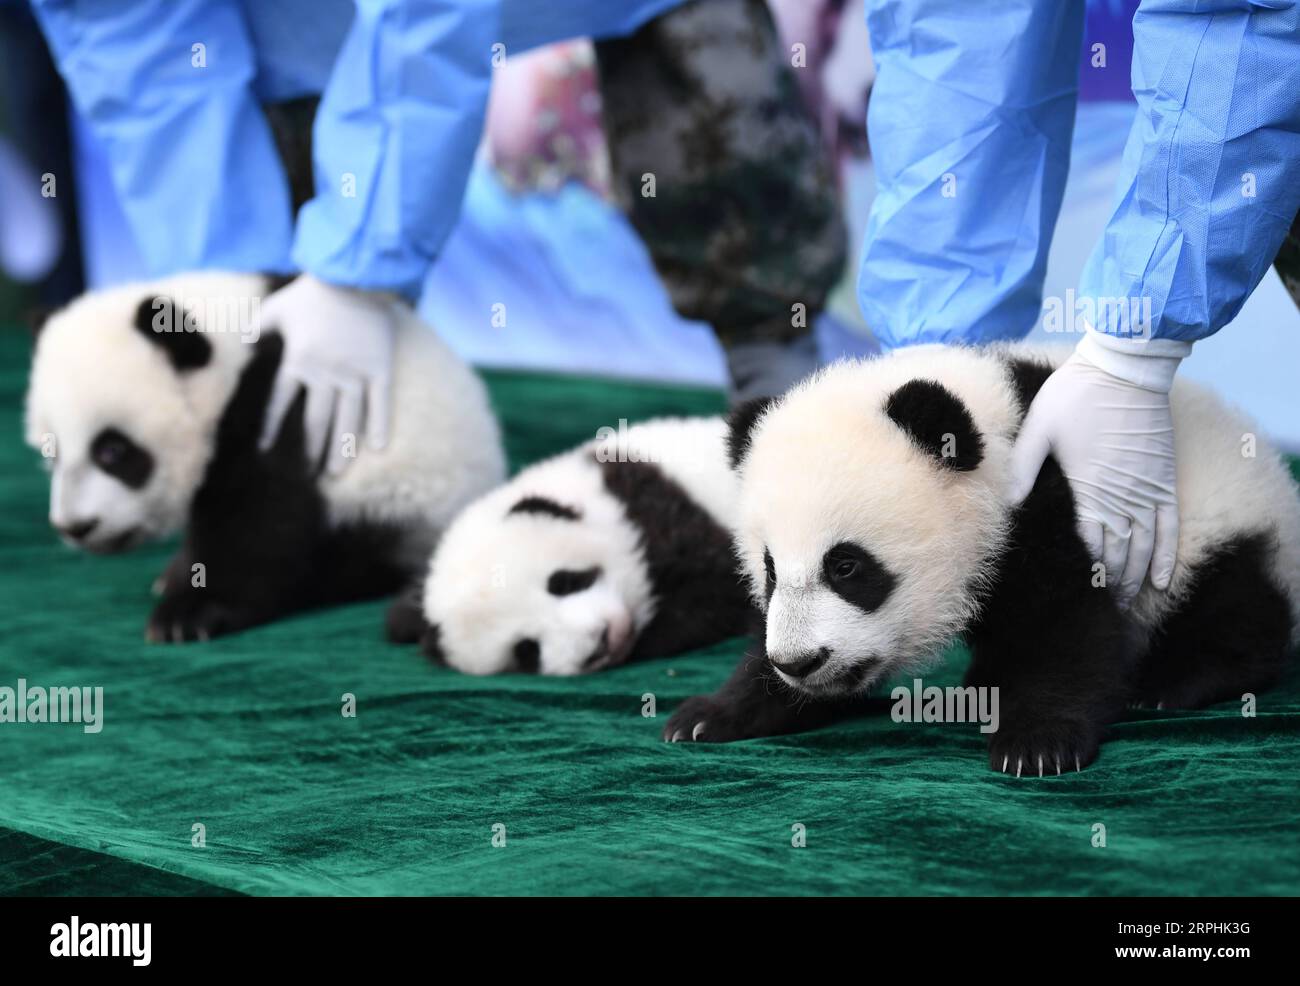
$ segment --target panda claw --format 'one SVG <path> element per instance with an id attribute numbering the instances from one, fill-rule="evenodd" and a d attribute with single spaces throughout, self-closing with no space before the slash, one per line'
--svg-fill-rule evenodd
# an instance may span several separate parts
<path id="1" fill-rule="evenodd" d="M 1081 772 L 1081 766 L 1080 759 L 1077 755 L 1075 759 L 1076 767 L 1076 772 Z"/>
<path id="2" fill-rule="evenodd" d="M 1060 776 L 1062 772 L 1060 759 L 1058 757 L 1055 762 L 1057 776 Z"/>
<path id="3" fill-rule="evenodd" d="M 1156 710 L 1164 710 L 1165 706 L 1164 701 L 1159 701 L 1156 706 Z"/>
<path id="4" fill-rule="evenodd" d="M 1043 763 L 1043 758 L 1040 754 L 1038 758 L 1038 762 L 1039 776 L 1040 778 L 1044 776 Z"/>
<path id="5" fill-rule="evenodd" d="M 670 742 L 675 743 L 680 742 L 683 736 L 683 731 L 679 729 L 680 730 L 675 731 L 670 741 Z"/>
<path id="6" fill-rule="evenodd" d="M 1006 773 L 1008 768 L 1009 760 L 1009 755 L 1004 755 L 1004 761 L 1000 772 Z"/>
<path id="7" fill-rule="evenodd" d="M 1016 776 L 1018 778 L 1022 777 L 1021 776 L 1023 764 L 1023 757 L 1018 758 Z"/>
<path id="8" fill-rule="evenodd" d="M 704 721 L 699 721 L 695 726 L 692 732 L 691 740 L 695 741 L 699 740 L 706 724 Z"/>

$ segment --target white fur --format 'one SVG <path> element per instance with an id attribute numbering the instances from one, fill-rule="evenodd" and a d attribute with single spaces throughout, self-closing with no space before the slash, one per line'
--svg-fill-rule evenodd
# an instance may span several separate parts
<path id="1" fill-rule="evenodd" d="M 252 333 L 204 331 L 214 353 L 206 366 L 177 374 L 164 353 L 132 326 L 141 299 L 164 294 L 188 299 L 261 297 L 266 291 L 266 279 L 255 275 L 192 273 L 146 284 L 135 284 L 87 294 L 50 318 L 38 337 L 27 398 L 26 439 L 39 449 L 53 436 L 56 452 L 52 465 L 50 521 L 59 526 L 94 517 L 100 522 L 88 547 L 104 544 L 135 527 L 139 534 L 131 542 L 167 535 L 182 526 L 212 453 L 217 423 L 252 352 Z M 498 430 L 480 380 L 407 307 L 393 302 L 398 322 L 389 445 L 381 452 L 363 447 L 340 477 L 323 477 L 319 484 L 333 522 L 358 519 L 387 521 L 408 527 L 410 551 L 426 554 L 435 535 L 467 501 L 501 480 L 505 467 Z M 155 469 L 144 489 L 132 490 L 98 469 L 88 457 L 91 440 L 103 427 L 116 426 L 155 457 Z"/>
<path id="2" fill-rule="evenodd" d="M 971 619 L 978 607 L 970 579 L 991 570 L 1007 531 L 1010 452 L 1020 418 L 1016 395 L 998 350 L 927 346 L 907 349 L 874 360 L 833 364 L 792 390 L 756 423 L 743 465 L 736 545 L 759 606 L 764 604 L 764 549 L 772 553 L 778 582 L 767 612 L 767 649 L 775 661 L 827 647 L 832 655 L 824 667 L 799 683 L 808 690 L 829 690 L 862 659 L 881 661 L 864 688 L 895 672 L 916 670 Z M 1254 431 L 1247 420 L 1200 387 L 1180 380 L 1172 391 L 1181 520 L 1178 560 L 1168 593 L 1144 585 L 1134 605 L 1134 615 L 1149 632 L 1188 591 L 1194 569 L 1218 544 L 1238 533 L 1269 532 L 1277 542 L 1272 575 L 1300 614 L 1300 497 L 1283 460 L 1260 439 L 1253 459 L 1242 456 L 1243 436 Z M 942 468 L 916 446 L 883 411 L 894 389 L 916 377 L 941 383 L 965 402 L 984 441 L 984 457 L 976 469 L 964 472 Z M 838 541 L 852 541 L 872 552 L 899 580 L 881 609 L 867 614 L 840 599 L 817 578 L 824 552 Z M 1045 357 L 1055 367 L 1069 351 L 1017 345 L 1006 348 L 1015 355 Z"/>
<path id="3" fill-rule="evenodd" d="M 606 491 L 596 456 L 607 462 L 621 455 L 636 461 L 653 461 L 728 531 L 735 509 L 736 480 L 725 459 L 725 423 L 719 418 L 661 419 L 603 435 L 570 451 L 534 465 L 464 509 L 445 533 L 432 559 L 423 597 L 424 618 L 438 626 L 441 647 L 449 665 L 471 674 L 494 674 L 514 668 L 513 648 L 523 638 L 539 642 L 542 674 L 572 675 L 625 660 L 638 635 L 655 615 L 655 597 L 640 543 L 642 534 L 629 520 L 620 501 Z M 548 578 L 557 570 L 581 571 L 599 566 L 601 575 L 590 589 L 559 598 L 547 592 Z M 581 512 L 575 522 L 544 514 L 508 512 L 527 496 L 541 496 Z M 609 659 L 586 668 L 608 628 Z"/>

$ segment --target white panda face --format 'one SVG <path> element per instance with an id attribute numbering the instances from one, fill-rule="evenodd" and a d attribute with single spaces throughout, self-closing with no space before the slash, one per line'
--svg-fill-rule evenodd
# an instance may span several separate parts
<path id="1" fill-rule="evenodd" d="M 126 550 L 149 538 L 167 533 L 180 523 L 176 512 L 182 505 L 171 503 L 165 485 L 156 481 L 157 467 L 153 453 L 112 424 L 101 428 L 88 443 L 50 459 L 50 498 L 49 521 L 66 544 L 101 554 Z"/>
<path id="2" fill-rule="evenodd" d="M 165 281 L 155 287 L 134 286 L 86 295 L 50 318 L 38 336 L 27 397 L 26 439 L 41 453 L 50 476 L 49 521 L 67 544 L 94 552 L 116 552 L 174 532 L 182 525 L 210 454 L 216 420 L 237 376 L 238 366 L 217 357 L 219 348 L 202 334 L 144 332 L 154 313 L 154 299 L 172 285 Z"/>
<path id="3" fill-rule="evenodd" d="M 988 485 L 985 443 L 964 405 L 936 383 L 887 375 L 877 383 L 861 371 L 872 364 L 848 364 L 827 371 L 793 392 L 757 420 L 743 460 L 738 549 L 758 603 L 765 611 L 765 651 L 776 672 L 790 687 L 825 696 L 865 691 L 895 673 L 915 670 L 969 620 L 977 606 L 978 573 L 1000 539 L 1006 509 Z M 931 453 L 932 437 L 952 436 L 956 446 L 950 463 Z"/>
<path id="4" fill-rule="evenodd" d="M 463 510 L 439 543 L 425 587 L 424 617 L 436 630 L 437 649 L 431 656 L 462 672 L 481 675 L 510 672 L 574 675 L 603 669 L 626 661 L 640 632 L 652 616 L 651 591 L 635 528 L 626 522 L 613 499 L 597 487 L 601 480 L 593 464 L 571 460 L 542 467 L 553 472 L 544 492 L 531 493 L 517 481 Z M 557 493 L 555 478 L 563 481 Z"/>

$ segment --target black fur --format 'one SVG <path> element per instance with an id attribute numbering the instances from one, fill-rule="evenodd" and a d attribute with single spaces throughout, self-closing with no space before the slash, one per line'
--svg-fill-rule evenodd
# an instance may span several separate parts
<path id="1" fill-rule="evenodd" d="M 139 303 L 134 320 L 135 329 L 165 353 L 174 368 L 179 372 L 201 368 L 209 362 L 212 354 L 211 344 L 198 330 L 193 314 L 187 312 L 171 298 L 164 296 L 148 296 Z"/>
<path id="2" fill-rule="evenodd" d="M 960 471 L 974 470 L 983 459 L 983 440 L 967 407 L 956 395 L 936 381 L 918 379 L 908 381 L 891 394 L 886 403 L 885 412 L 901 429 L 908 433 L 916 445 L 942 465 Z"/>
<path id="3" fill-rule="evenodd" d="M 729 412 L 727 420 L 728 429 L 727 444 L 728 462 L 734 470 L 743 459 L 748 449 L 751 432 L 757 421 L 777 399 L 771 396 L 750 400 L 736 406 Z"/>
<path id="4" fill-rule="evenodd" d="M 656 600 L 656 614 L 639 635 L 629 659 L 674 655 L 744 633 L 752 615 L 752 605 L 739 576 L 729 534 L 671 478 L 653 464 L 638 462 L 596 462 L 603 473 L 605 489 L 622 503 L 630 521 L 638 528 Z"/>
<path id="5" fill-rule="evenodd" d="M 427 625 L 420 639 L 421 650 L 428 659 L 436 665 L 446 667 L 447 663 L 445 655 L 441 645 L 440 634 L 440 627 L 436 625 Z"/>
<path id="6" fill-rule="evenodd" d="M 581 519 L 581 513 L 576 509 L 559 503 L 547 497 L 534 495 L 523 497 L 507 511 L 507 515 L 518 514 L 538 514 L 564 520 L 575 521 Z"/>
<path id="7" fill-rule="evenodd" d="M 966 636 L 973 655 L 965 684 L 1000 688 L 1000 725 L 990 739 L 990 762 L 995 770 L 1038 772 L 1040 756 L 1044 773 L 1085 766 L 1096 757 L 1105 727 L 1123 713 L 1137 668 L 1137 631 L 1105 588 L 1094 585 L 1094 565 L 1077 530 L 1072 492 L 1055 459 L 1046 459 L 1033 490 L 1015 514 L 1007 544 L 994 569 L 993 588 Z"/>
<path id="8" fill-rule="evenodd" d="M 872 612 L 885 603 L 897 583 L 896 577 L 870 552 L 858 545 L 848 542 L 840 542 L 827 551 L 823 559 L 821 578 L 828 587 L 847 602 L 865 612 Z"/>
<path id="9" fill-rule="evenodd" d="M 808 731 L 841 719 L 887 709 L 890 705 L 886 699 L 851 696 L 834 699 L 811 699 L 805 694 L 789 687 L 776 674 L 764 651 L 764 639 L 760 624 L 749 651 L 720 689 L 711 695 L 690 697 L 676 709 L 663 730 L 663 739 L 673 741 L 723 742 Z"/>
<path id="10" fill-rule="evenodd" d="M 1053 371 L 1052 367 L 1047 363 L 1021 357 L 1007 359 L 1006 363 L 1017 397 L 1020 408 L 1020 415 L 1022 420 L 1034 398 Z"/>
<path id="11" fill-rule="evenodd" d="M 594 584 L 601 574 L 601 570 L 598 566 L 578 571 L 562 569 L 552 572 L 548 579 L 547 586 L 548 593 L 555 596 L 565 596 L 586 590 Z"/>
<path id="12" fill-rule="evenodd" d="M 91 460 L 105 473 L 117 479 L 130 489 L 140 489 L 147 483 L 153 471 L 155 463 L 153 455 L 118 429 L 110 427 L 101 430 L 92 441 L 90 449 Z"/>
<path id="13" fill-rule="evenodd" d="M 392 602 L 386 612 L 385 624 L 386 638 L 389 642 L 399 644 L 411 644 L 419 642 L 428 627 L 423 611 L 423 581 L 416 581 L 403 590 Z"/>
<path id="14" fill-rule="evenodd" d="M 1275 546 L 1267 536 L 1256 534 L 1227 541 L 1196 569 L 1192 592 L 1155 638 L 1143 666 L 1136 693 L 1138 704 L 1171 708 L 1194 708 L 1221 701 L 1240 701 L 1244 692 L 1258 693 L 1276 685 L 1291 660 L 1290 635 L 1293 617 L 1288 599 L 1268 575 L 1268 563 Z"/>
<path id="15" fill-rule="evenodd" d="M 284 345 L 277 333 L 264 334 L 219 422 L 213 457 L 194 500 L 180 558 L 170 566 L 164 593 L 149 621 L 149 637 L 156 640 L 192 640 L 228 633 L 270 621 L 291 612 L 312 607 L 381 596 L 397 591 L 413 574 L 394 562 L 402 533 L 398 528 L 369 524 L 328 526 L 325 506 L 305 457 L 302 423 L 304 394 L 294 402 L 272 448 L 264 454 L 257 449 L 258 435 Z M 206 585 L 195 586 L 191 566 L 202 563 Z"/>

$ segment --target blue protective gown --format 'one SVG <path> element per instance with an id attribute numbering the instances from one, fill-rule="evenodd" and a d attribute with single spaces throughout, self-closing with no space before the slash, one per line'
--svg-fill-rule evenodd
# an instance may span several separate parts
<path id="1" fill-rule="evenodd" d="M 119 196 L 146 262 L 155 275 L 207 266 L 243 270 L 305 269 L 330 282 L 417 295 L 428 268 L 454 225 L 481 134 L 495 61 L 538 45 L 577 36 L 624 35 L 682 0 L 233 0 L 33 0 L 35 10 L 77 108 L 104 146 Z M 293 221 L 287 183 L 260 105 L 323 92 L 314 130 L 315 196 Z"/>
<path id="2" fill-rule="evenodd" d="M 867 18 L 878 71 L 867 118 L 878 182 L 859 274 L 859 300 L 868 323 L 886 347 L 922 342 L 981 341 L 1024 336 L 1038 319 L 1047 253 L 1066 181 L 1083 31 L 1084 0 L 870 0 Z M 1133 87 L 1138 107 L 1122 162 L 1117 205 L 1081 277 L 1078 294 L 1090 299 L 1150 299 L 1151 323 L 1136 327 L 1120 316 L 1139 307 L 1097 304 L 1097 330 L 1125 336 L 1141 330 L 1174 348 L 1211 334 L 1232 319 L 1264 275 L 1300 207 L 1300 4 L 1295 0 L 1143 0 L 1134 19 Z"/>

